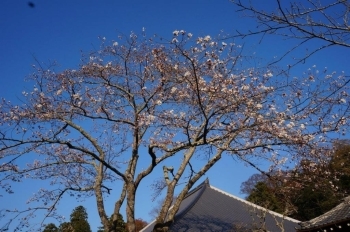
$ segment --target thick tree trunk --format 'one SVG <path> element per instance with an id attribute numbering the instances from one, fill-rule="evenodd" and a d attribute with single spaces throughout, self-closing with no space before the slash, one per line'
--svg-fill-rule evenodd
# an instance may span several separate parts
<path id="1" fill-rule="evenodd" d="M 135 190 L 136 190 L 133 182 L 129 182 L 126 186 L 127 196 L 126 217 L 127 215 L 127 226 L 128 232 L 136 232 L 135 221 L 134 217 L 135 217 L 134 211 L 135 207 Z"/>
<path id="2" fill-rule="evenodd" d="M 171 221 L 166 221 L 167 217 L 167 214 L 171 205 L 173 201 L 174 192 L 175 188 L 175 184 L 173 181 L 168 187 L 167 193 L 160 212 L 156 220 L 156 222 L 153 231 L 156 232 L 163 232 L 168 231 L 168 228 L 171 223 Z"/>
<path id="3" fill-rule="evenodd" d="M 96 176 L 94 189 L 96 198 L 97 208 L 100 218 L 104 228 L 111 228 L 111 225 L 109 221 L 105 211 L 103 195 L 101 189 L 101 187 L 103 179 L 103 166 L 104 165 L 100 164 L 97 170 L 98 171 L 98 175 Z M 109 229 L 107 231 L 111 232 Z"/>

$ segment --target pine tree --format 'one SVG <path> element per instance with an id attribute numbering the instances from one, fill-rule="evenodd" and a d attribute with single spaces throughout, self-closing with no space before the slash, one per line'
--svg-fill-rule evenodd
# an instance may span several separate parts
<path id="1" fill-rule="evenodd" d="M 71 226 L 70 222 L 63 222 L 58 229 L 59 232 L 74 232 L 72 225 Z"/>
<path id="2" fill-rule="evenodd" d="M 70 222 L 62 222 L 64 223 L 60 224 L 58 231 L 61 232 L 74 232 L 73 228 Z"/>
<path id="3" fill-rule="evenodd" d="M 267 183 L 263 182 L 258 182 L 247 198 L 247 200 L 251 202 L 269 209 L 279 213 L 283 213 L 284 211 L 284 206 L 283 202 L 279 200 L 273 188 L 269 187 Z"/>
<path id="4" fill-rule="evenodd" d="M 54 223 L 50 223 L 47 225 L 46 226 L 43 231 L 44 232 L 58 232 L 58 229 Z"/>
<path id="5" fill-rule="evenodd" d="M 87 220 L 88 219 L 88 215 L 85 208 L 83 206 L 79 206 L 75 208 L 70 216 L 71 222 L 70 222 L 74 230 L 74 232 L 91 232 L 90 226 Z"/>
<path id="6" fill-rule="evenodd" d="M 125 223 L 122 215 L 120 214 L 118 214 L 118 218 L 116 223 L 115 224 L 115 231 L 121 232 L 125 232 L 127 231 L 126 228 L 126 223 Z M 103 226 L 101 226 L 97 232 L 105 232 L 105 229 L 104 231 Z M 111 221 L 112 219 L 113 218 L 108 219 Z"/>

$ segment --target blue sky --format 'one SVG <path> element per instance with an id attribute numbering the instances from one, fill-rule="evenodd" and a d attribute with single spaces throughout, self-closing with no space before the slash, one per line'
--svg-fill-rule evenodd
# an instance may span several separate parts
<path id="1" fill-rule="evenodd" d="M 132 31 L 139 33 L 144 27 L 148 35 L 156 34 L 168 38 L 172 38 L 172 31 L 183 29 L 197 36 L 225 34 L 233 34 L 235 30 L 243 30 L 256 27 L 253 20 L 243 19 L 235 11 L 234 5 L 227 0 L 180 0 L 176 1 L 156 0 L 131 0 L 127 1 L 107 0 L 94 1 L 88 0 L 33 0 L 34 8 L 28 7 L 28 1 L 22 0 L 2 0 L 0 10 L 0 29 L 1 33 L 0 42 L 0 96 L 12 101 L 17 101 L 23 89 L 31 89 L 32 84 L 24 82 L 24 78 L 32 72 L 31 65 L 37 62 L 47 64 L 54 61 L 58 61 L 59 69 L 76 68 L 80 62 L 81 52 L 87 52 L 98 49 L 100 43 L 99 36 L 112 40 L 120 33 L 128 34 Z M 254 171 L 228 157 L 222 162 L 207 174 L 212 185 L 238 196 L 241 182 L 246 180 Z M 305 64 L 301 65 L 293 71 L 296 75 L 300 74 L 315 63 L 321 69 L 327 66 L 329 70 L 348 71 L 348 55 L 340 47 L 331 50 L 320 52 L 317 56 L 313 57 Z M 261 45 L 256 37 L 242 41 L 245 53 L 271 61 L 275 55 L 279 55 L 290 43 L 270 36 L 265 39 Z M 16 188 L 22 190 L 12 195 L 1 194 L 0 201 L 5 202 L 5 206 L 23 207 L 27 198 L 42 184 L 38 182 L 27 184 L 23 182 Z M 81 204 L 88 208 L 89 221 L 93 231 L 101 224 L 93 201 L 78 202 L 70 199 L 66 199 L 60 206 L 60 211 L 68 218 L 73 208 Z M 142 218 L 147 221 L 153 220 L 148 214 L 153 204 L 150 199 L 150 183 L 146 183 L 140 186 L 136 212 L 136 217 Z M 113 200 L 108 208 L 112 209 Z"/>

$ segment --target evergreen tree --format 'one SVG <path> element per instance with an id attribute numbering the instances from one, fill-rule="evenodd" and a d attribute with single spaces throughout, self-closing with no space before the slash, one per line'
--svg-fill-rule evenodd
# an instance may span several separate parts
<path id="1" fill-rule="evenodd" d="M 120 214 L 118 214 L 118 218 L 116 223 L 115 224 L 115 231 L 122 232 L 127 232 L 126 227 L 126 223 L 125 223 L 122 215 Z M 105 229 L 104 231 L 103 226 L 99 227 L 99 228 L 97 232 L 105 232 Z M 112 221 L 112 217 L 111 216 L 110 221 Z"/>
<path id="2" fill-rule="evenodd" d="M 75 208 L 70 216 L 70 222 L 74 230 L 74 232 L 91 232 L 90 226 L 87 220 L 88 219 L 88 215 L 85 208 L 83 206 L 79 206 Z"/>
<path id="3" fill-rule="evenodd" d="M 263 182 L 258 182 L 250 194 L 247 198 L 247 200 L 251 202 L 269 209 L 279 213 L 283 213 L 284 211 L 284 206 L 283 202 L 279 199 L 278 198 L 277 194 L 275 193 L 271 187 L 269 187 L 267 183 Z"/>
<path id="4" fill-rule="evenodd" d="M 61 232 L 74 232 L 73 228 L 70 222 L 62 222 L 64 223 L 60 224 L 58 231 Z"/>
<path id="5" fill-rule="evenodd" d="M 293 218 L 295 218 L 301 221 L 306 221 L 312 219 L 329 211 L 339 203 L 340 199 L 332 190 L 331 186 L 323 185 L 325 186 L 323 190 L 319 190 L 315 189 L 313 185 L 309 184 L 295 194 L 292 200 L 293 204 L 297 210 L 294 214 L 290 215 Z"/>
<path id="6" fill-rule="evenodd" d="M 246 181 L 242 183 L 241 188 L 242 193 L 248 194 L 247 200 L 277 212 L 286 213 L 283 209 L 290 205 L 292 210 L 287 211 L 290 217 L 303 221 L 312 219 L 327 212 L 340 203 L 342 199 L 350 194 L 350 141 L 348 140 L 334 142 L 334 154 L 328 163 L 320 164 L 307 160 L 302 160 L 297 168 L 294 172 L 290 171 L 285 171 L 285 176 L 282 180 L 283 184 L 278 184 L 277 178 L 266 178 L 262 175 L 254 175 Z M 274 172 L 269 175 L 274 177 Z"/>
<path id="7" fill-rule="evenodd" d="M 47 225 L 46 226 L 43 231 L 44 232 L 59 232 L 59 231 L 55 224 L 54 223 L 50 223 Z"/>
<path id="8" fill-rule="evenodd" d="M 335 143 L 335 153 L 330 162 L 331 172 L 337 177 L 337 181 L 333 183 L 339 188 L 339 192 L 344 194 L 343 195 L 342 197 L 347 197 L 350 193 L 350 141 L 348 140 L 342 140 Z"/>

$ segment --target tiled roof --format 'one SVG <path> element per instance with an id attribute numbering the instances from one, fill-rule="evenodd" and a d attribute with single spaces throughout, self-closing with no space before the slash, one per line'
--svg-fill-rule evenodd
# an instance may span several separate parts
<path id="1" fill-rule="evenodd" d="M 268 231 L 281 231 L 280 227 L 276 226 L 279 224 L 283 226 L 285 232 L 294 232 L 296 227 L 298 226 L 299 221 L 293 219 L 271 211 L 239 198 L 209 185 L 208 181 L 201 184 L 196 188 L 188 193 L 186 197 L 181 204 L 178 213 L 176 214 L 174 222 L 169 226 L 169 231 L 184 232 L 221 231 L 251 231 L 256 228 L 264 227 Z M 154 225 L 154 221 L 142 230 L 144 232 L 148 232 L 152 231 Z"/>
<path id="2" fill-rule="evenodd" d="M 308 229 L 317 228 L 329 225 L 331 225 L 339 223 L 346 221 L 350 221 L 350 196 L 345 198 L 344 198 L 342 203 L 341 203 L 337 206 L 331 210 L 322 215 L 315 218 L 309 221 L 300 223 L 301 226 L 301 230 Z"/>

